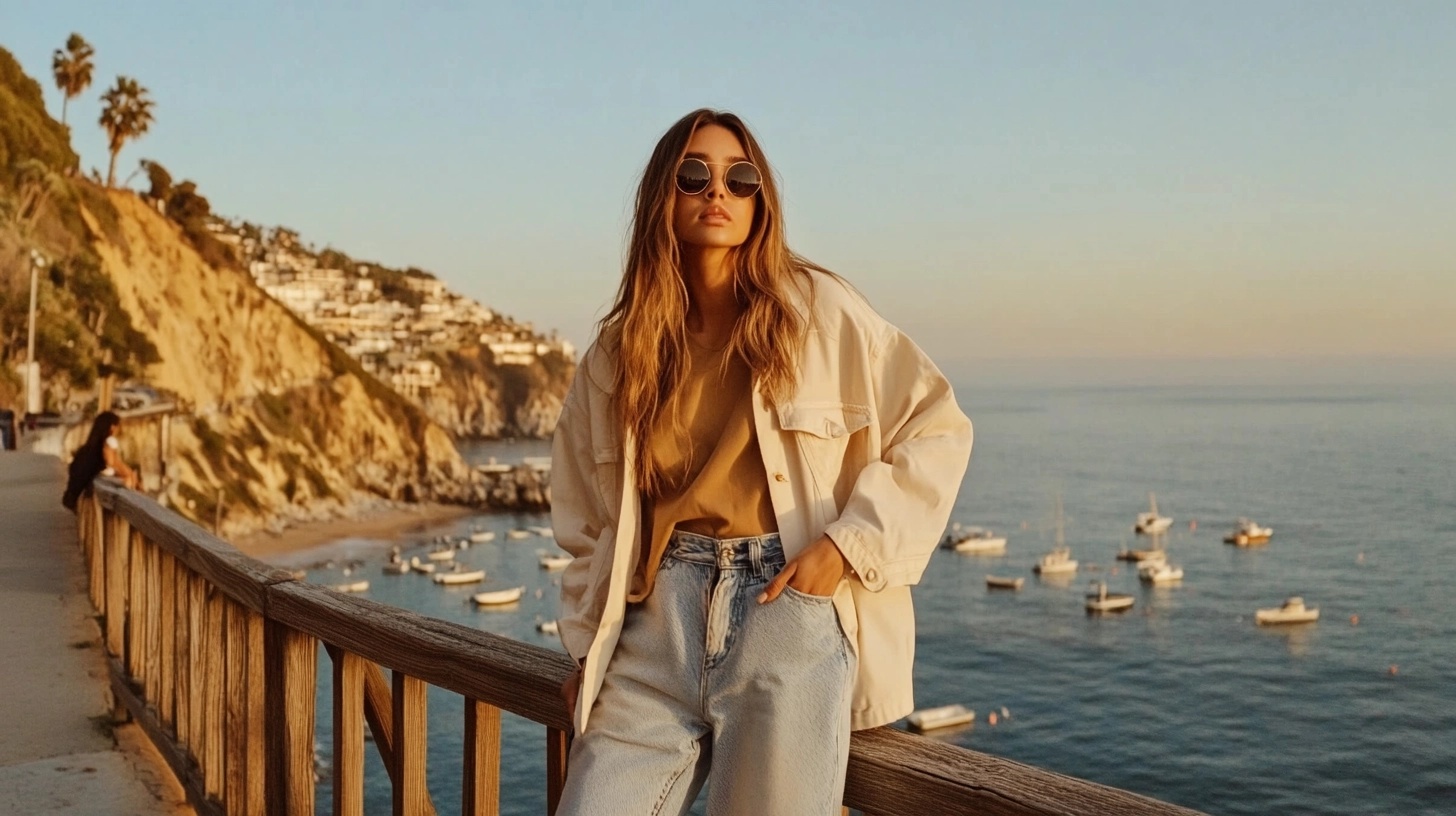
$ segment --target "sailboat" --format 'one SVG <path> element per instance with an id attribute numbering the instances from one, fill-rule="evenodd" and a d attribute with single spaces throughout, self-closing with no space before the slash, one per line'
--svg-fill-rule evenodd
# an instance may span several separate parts
<path id="1" fill-rule="evenodd" d="M 1052 551 L 1040 557 L 1034 567 L 1034 571 L 1041 575 L 1064 574 L 1075 572 L 1078 567 L 1078 562 L 1070 557 L 1070 550 L 1064 545 L 1064 521 L 1061 496 L 1056 496 L 1056 546 Z"/>
<path id="2" fill-rule="evenodd" d="M 1155 494 L 1150 491 L 1149 495 L 1150 507 L 1149 511 L 1139 513 L 1134 524 L 1134 531 L 1139 534 L 1150 535 L 1166 532 L 1171 526 L 1174 520 L 1170 517 L 1161 516 L 1158 511 Z"/>

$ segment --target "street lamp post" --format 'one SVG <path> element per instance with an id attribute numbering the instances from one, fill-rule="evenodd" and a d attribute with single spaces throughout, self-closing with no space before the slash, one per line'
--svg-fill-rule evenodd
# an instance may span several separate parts
<path id="1" fill-rule="evenodd" d="M 29 317 L 25 381 L 26 385 L 26 413 L 34 415 L 42 411 L 38 364 L 35 360 L 35 337 L 39 271 L 46 263 L 46 258 L 37 250 L 31 249 L 31 262 Z"/>

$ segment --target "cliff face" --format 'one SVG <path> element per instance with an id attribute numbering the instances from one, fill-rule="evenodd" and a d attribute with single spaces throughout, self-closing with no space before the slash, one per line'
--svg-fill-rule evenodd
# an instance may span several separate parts
<path id="1" fill-rule="evenodd" d="M 382 385 L 262 291 L 244 274 L 212 268 L 184 241 L 177 228 L 129 192 L 108 194 L 118 213 L 116 223 L 103 226 L 89 212 L 85 214 L 102 267 L 115 284 L 122 304 L 157 348 L 162 361 L 147 369 L 148 382 L 178 395 L 182 408 L 172 420 L 166 501 L 207 526 L 220 514 L 222 534 L 239 535 L 284 521 L 329 517 L 374 499 L 473 502 L 485 499 L 482 483 L 455 448 L 448 433 L 402 397 Z"/>
<path id="2" fill-rule="evenodd" d="M 490 352 L 477 346 L 469 346 L 434 358 L 441 370 L 441 382 L 416 400 L 429 417 L 457 437 L 514 437 L 547 438 L 553 433 L 575 365 L 560 354 L 540 357 L 530 365 L 497 365 L 492 361 Z"/>

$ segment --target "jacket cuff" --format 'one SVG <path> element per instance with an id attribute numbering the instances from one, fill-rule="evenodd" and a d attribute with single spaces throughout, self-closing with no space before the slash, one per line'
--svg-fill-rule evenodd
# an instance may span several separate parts
<path id="1" fill-rule="evenodd" d="M 887 587 L 887 580 L 882 567 L 865 541 L 860 530 L 842 521 L 836 521 L 825 530 L 825 534 L 832 540 L 849 563 L 861 583 L 870 591 L 879 591 Z"/>

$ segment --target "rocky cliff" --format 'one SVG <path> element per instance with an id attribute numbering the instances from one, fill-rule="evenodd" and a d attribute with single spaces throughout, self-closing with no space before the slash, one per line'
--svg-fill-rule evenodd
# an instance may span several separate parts
<path id="1" fill-rule="evenodd" d="M 429 417 L 458 437 L 512 437 L 545 438 L 553 433 L 574 368 L 573 362 L 558 354 L 542 356 L 530 365 L 496 365 L 491 359 L 491 352 L 478 346 L 468 346 L 433 358 L 441 371 L 441 383 L 416 399 Z"/>
<path id="2" fill-rule="evenodd" d="M 183 409 L 172 421 L 166 499 L 181 511 L 208 525 L 219 516 L 223 535 L 236 535 L 285 522 L 338 515 L 372 500 L 475 502 L 486 499 L 483 485 L 455 448 L 449 434 L 416 407 L 361 370 L 353 361 L 257 288 L 245 274 L 211 267 L 184 241 L 177 228 L 130 192 L 109 192 L 116 219 L 105 224 L 87 209 L 83 215 L 92 235 L 92 248 L 117 290 L 121 302 L 162 358 L 145 372 L 148 383 L 177 395 Z"/>

